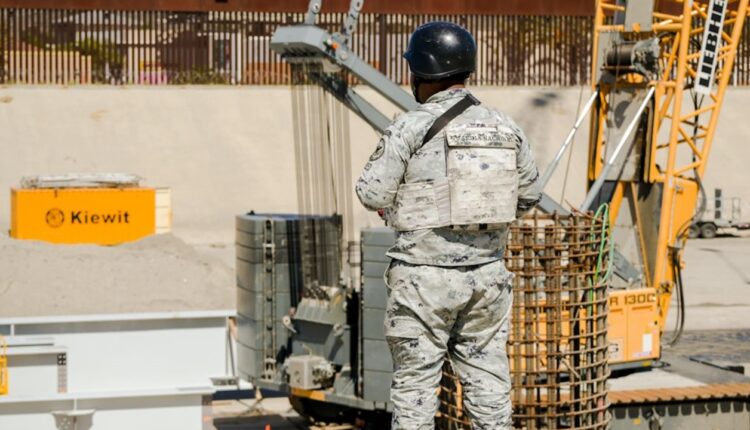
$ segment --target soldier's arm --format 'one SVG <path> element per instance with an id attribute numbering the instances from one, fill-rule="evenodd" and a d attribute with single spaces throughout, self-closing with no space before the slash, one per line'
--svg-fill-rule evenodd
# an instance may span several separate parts
<path id="1" fill-rule="evenodd" d="M 542 196 L 539 181 L 539 175 L 532 151 L 524 132 L 518 128 L 518 134 L 520 141 L 517 156 L 517 166 L 519 177 L 519 188 L 517 208 L 517 218 L 531 210 L 538 204 Z"/>
<path id="2" fill-rule="evenodd" d="M 365 207 L 371 210 L 387 208 L 393 205 L 398 188 L 402 181 L 411 152 L 409 142 L 412 136 L 409 130 L 405 128 L 404 115 L 388 127 L 381 138 L 375 151 L 370 157 L 355 187 L 358 198 Z"/>

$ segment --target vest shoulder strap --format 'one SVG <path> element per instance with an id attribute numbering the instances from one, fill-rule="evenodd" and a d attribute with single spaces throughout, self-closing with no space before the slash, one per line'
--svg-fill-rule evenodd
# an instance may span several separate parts
<path id="1" fill-rule="evenodd" d="M 436 119 L 422 140 L 423 145 L 436 136 L 448 123 L 461 114 L 466 111 L 470 107 L 482 103 L 471 94 L 467 94 L 464 98 L 452 106 Z"/>

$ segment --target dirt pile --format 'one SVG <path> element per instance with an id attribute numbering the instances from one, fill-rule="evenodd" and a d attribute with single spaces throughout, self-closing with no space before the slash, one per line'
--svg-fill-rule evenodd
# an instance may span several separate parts
<path id="1" fill-rule="evenodd" d="M 41 242 L 14 240 L 4 235 L 0 235 L 0 317 L 66 315 L 235 309 L 234 276 L 232 270 L 218 259 L 200 253 L 177 237 L 165 234 L 118 246 L 108 247 L 89 245 L 58 245 Z"/>

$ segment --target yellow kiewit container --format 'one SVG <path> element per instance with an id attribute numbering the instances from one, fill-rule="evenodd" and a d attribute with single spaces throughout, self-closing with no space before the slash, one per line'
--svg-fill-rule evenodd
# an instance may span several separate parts
<path id="1" fill-rule="evenodd" d="M 171 198 L 169 190 L 137 186 L 139 178 L 128 175 L 77 175 L 24 179 L 21 187 L 11 189 L 11 227 L 10 236 L 17 239 L 27 239 L 69 244 L 84 243 L 111 245 L 135 240 L 157 233 L 171 231 Z"/>

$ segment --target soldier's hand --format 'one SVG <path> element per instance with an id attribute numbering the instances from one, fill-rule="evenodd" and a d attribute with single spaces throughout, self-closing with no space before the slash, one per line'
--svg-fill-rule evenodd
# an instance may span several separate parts
<path id="1" fill-rule="evenodd" d="M 379 216 L 384 222 L 387 227 L 388 224 L 387 219 L 385 213 L 385 209 L 379 209 L 378 208 L 377 213 Z"/>

